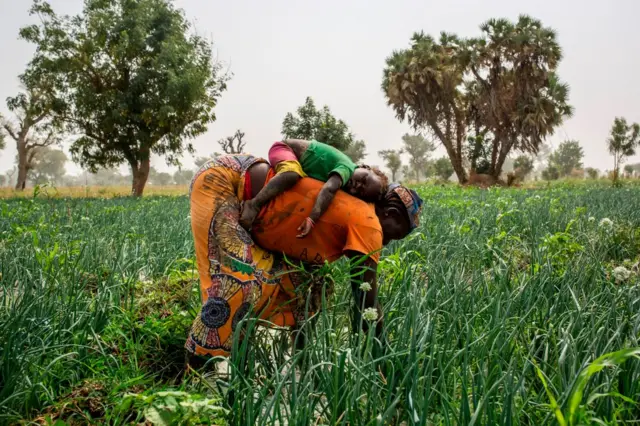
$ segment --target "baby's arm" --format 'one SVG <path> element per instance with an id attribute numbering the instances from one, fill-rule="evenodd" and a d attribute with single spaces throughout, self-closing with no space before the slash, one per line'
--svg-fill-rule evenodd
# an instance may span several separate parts
<path id="1" fill-rule="evenodd" d="M 334 198 L 336 193 L 342 187 L 342 180 L 340 176 L 336 174 L 331 174 L 329 178 L 322 188 L 318 195 L 311 213 L 309 217 L 315 222 L 323 215 Z"/>
<path id="2" fill-rule="evenodd" d="M 296 237 L 303 238 L 310 233 L 314 225 L 325 212 L 332 201 L 336 193 L 342 185 L 342 178 L 336 174 L 331 174 L 328 180 L 323 186 L 316 199 L 316 201 L 310 215 L 306 218 L 298 228 L 299 233 Z"/>

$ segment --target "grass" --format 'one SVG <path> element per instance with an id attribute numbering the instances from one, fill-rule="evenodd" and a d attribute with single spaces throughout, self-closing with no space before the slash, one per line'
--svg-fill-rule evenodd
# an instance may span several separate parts
<path id="1" fill-rule="evenodd" d="M 89 186 L 67 187 L 60 187 L 50 186 L 45 184 L 27 188 L 23 191 L 16 191 L 15 189 L 7 187 L 0 187 L 0 199 L 15 198 L 17 197 L 22 198 L 40 197 L 49 198 L 111 198 L 127 196 L 131 194 L 131 186 Z M 188 185 L 169 185 L 165 186 L 151 185 L 147 185 L 143 194 L 149 196 L 157 195 L 168 196 L 188 195 Z"/>
<path id="2" fill-rule="evenodd" d="M 134 424 L 145 420 L 159 424 L 391 424 L 450 425 L 633 424 L 640 416 L 640 278 L 640 187 L 627 185 L 620 188 L 562 185 L 533 191 L 505 189 L 483 191 L 450 186 L 418 188 L 426 200 L 421 227 L 409 237 L 388 247 L 378 268 L 389 343 L 386 354 L 375 353 L 371 340 L 348 332 L 349 287 L 347 270 L 341 261 L 323 270 L 335 285 L 335 294 L 309 331 L 314 336 L 303 351 L 291 354 L 286 333 L 269 330 L 249 320 L 245 325 L 249 337 L 229 361 L 230 376 L 214 376 L 208 368 L 179 380 L 185 335 L 199 304 L 186 197 L 107 198 L 15 197 L 0 203 L 0 423 L 47 424 Z M 620 266 L 631 272 L 627 279 L 618 279 Z"/>

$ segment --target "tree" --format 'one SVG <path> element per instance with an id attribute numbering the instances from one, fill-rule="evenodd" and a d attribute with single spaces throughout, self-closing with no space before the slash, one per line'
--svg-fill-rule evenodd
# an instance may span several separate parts
<path id="1" fill-rule="evenodd" d="M 313 100 L 311 97 L 307 97 L 304 104 L 297 109 L 295 115 L 291 113 L 287 113 L 282 124 L 282 134 L 285 139 L 301 139 L 310 140 L 314 139 L 330 145 L 347 154 L 355 162 L 361 161 L 365 155 L 365 142 L 360 140 L 356 141 L 353 134 L 346 123 L 342 120 L 336 119 L 326 105 L 321 109 L 317 109 Z"/>
<path id="2" fill-rule="evenodd" d="M 152 184 L 156 185 L 165 186 L 171 184 L 172 178 L 171 174 L 164 172 L 159 172 L 151 165 L 149 173 L 149 180 Z"/>
<path id="3" fill-rule="evenodd" d="M 238 129 L 235 134 L 231 136 L 221 139 L 218 142 L 222 149 L 226 154 L 241 154 L 246 144 L 243 140 L 245 133 Z M 219 155 L 216 152 L 215 156 Z"/>
<path id="4" fill-rule="evenodd" d="M 549 164 L 547 168 L 542 171 L 542 177 L 543 179 L 548 181 L 555 180 L 559 179 L 560 175 L 560 173 L 558 169 L 555 165 L 551 164 Z"/>
<path id="5" fill-rule="evenodd" d="M 17 171 L 17 167 L 15 165 L 13 168 L 9 170 L 5 173 L 6 177 L 6 184 L 9 186 L 11 186 L 13 180 L 13 176 L 15 175 Z"/>
<path id="6" fill-rule="evenodd" d="M 585 170 L 586 173 L 589 179 L 597 179 L 599 175 L 599 171 L 596 169 L 591 167 L 587 167 Z"/>
<path id="7" fill-rule="evenodd" d="M 397 173 L 402 166 L 401 154 L 402 150 L 392 150 L 388 149 L 379 151 L 378 154 L 384 161 L 386 167 L 390 170 L 392 177 L 392 181 L 396 182 Z"/>
<path id="8" fill-rule="evenodd" d="M 430 155 L 435 149 L 435 145 L 420 134 L 412 135 L 406 134 L 402 137 L 403 145 L 403 152 L 406 152 L 410 157 L 410 167 L 417 181 L 419 181 L 420 172 L 426 169 L 428 160 Z"/>
<path id="9" fill-rule="evenodd" d="M 85 183 L 93 185 L 102 186 L 106 186 L 126 184 L 126 178 L 115 169 L 100 169 L 95 173 L 91 173 L 86 179 Z"/>
<path id="10" fill-rule="evenodd" d="M 618 178 L 620 166 L 624 161 L 625 158 L 635 154 L 635 148 L 640 142 L 640 126 L 638 123 L 628 124 L 625 118 L 615 117 L 610 136 L 607 140 L 609 151 L 614 158 L 613 180 L 616 182 Z"/>
<path id="11" fill-rule="evenodd" d="M 189 185 L 194 175 L 194 171 L 192 170 L 186 169 L 182 169 L 177 171 L 173 174 L 173 179 L 176 185 Z"/>
<path id="12" fill-rule="evenodd" d="M 53 102 L 50 95 L 52 89 L 50 85 L 32 75 L 28 72 L 20 76 L 20 80 L 25 90 L 14 97 L 7 98 L 7 106 L 16 118 L 12 121 L 0 116 L 0 123 L 4 132 L 15 141 L 17 153 L 17 178 L 15 188 L 20 191 L 24 190 L 27 178 L 38 149 L 45 148 L 59 143 L 59 124 L 52 119 Z"/>
<path id="13" fill-rule="evenodd" d="M 422 33 L 413 34 L 410 48 L 395 52 L 387 59 L 383 77 L 382 89 L 399 119 L 408 121 L 415 129 L 427 129 L 445 148 L 460 182 L 465 183 L 469 175 L 463 166 L 465 153 L 469 153 L 467 134 L 472 133 L 473 152 L 488 143 L 490 149 L 488 173 L 497 179 L 501 173 L 504 162 L 512 150 L 535 154 L 545 138 L 551 135 L 564 118 L 571 115 L 572 109 L 567 103 L 568 87 L 560 82 L 555 72 L 561 56 L 561 50 L 555 39 L 555 32 L 531 17 L 521 16 L 515 24 L 503 19 L 489 21 L 481 26 L 482 36 L 474 39 L 462 39 L 452 34 L 443 33 L 438 41 Z"/>
<path id="14" fill-rule="evenodd" d="M 629 178 L 633 176 L 634 171 L 634 167 L 631 165 L 628 164 L 624 166 L 624 169 L 625 177 Z"/>
<path id="15" fill-rule="evenodd" d="M 366 155 L 366 146 L 363 140 L 354 140 L 348 148 L 344 151 L 347 156 L 349 156 L 352 161 L 356 163 L 360 163 Z"/>
<path id="16" fill-rule="evenodd" d="M 513 165 L 515 174 L 519 179 L 523 180 L 533 171 L 534 167 L 534 163 L 531 157 L 524 155 L 519 155 L 515 160 Z"/>
<path id="17" fill-rule="evenodd" d="M 62 150 L 52 149 L 48 147 L 33 149 L 35 154 L 29 169 L 28 177 L 34 184 L 41 184 L 47 182 L 59 183 L 66 172 L 65 168 L 65 164 L 68 160 L 67 156 Z"/>
<path id="18" fill-rule="evenodd" d="M 449 158 L 445 156 L 446 157 L 441 157 L 436 160 L 433 164 L 434 172 L 435 170 L 435 175 L 444 180 L 448 180 L 454 172 L 451 162 Z"/>
<path id="19" fill-rule="evenodd" d="M 573 140 L 569 140 L 561 143 L 556 151 L 551 154 L 549 158 L 550 162 L 555 165 L 558 170 L 561 177 L 569 176 L 573 170 L 583 168 L 582 159 L 584 155 L 583 150 L 578 141 Z"/>
<path id="20" fill-rule="evenodd" d="M 151 153 L 164 156 L 168 164 L 178 165 L 180 156 L 184 151 L 193 152 L 193 145 L 185 140 L 206 132 L 208 123 L 215 121 L 214 107 L 226 86 L 227 77 L 220 75 L 221 65 L 212 61 L 212 48 L 209 42 L 191 32 L 191 26 L 181 10 L 175 8 L 171 0 L 85 0 L 83 13 L 73 17 L 56 15 L 50 5 L 42 0 L 35 0 L 30 13 L 40 17 L 40 24 L 24 27 L 20 33 L 22 38 L 36 44 L 36 54 L 31 63 L 40 75 L 56 83 L 56 98 L 62 106 L 55 111 L 69 131 L 81 136 L 73 142 L 70 149 L 73 159 L 94 173 L 99 167 L 113 167 L 128 162 L 132 172 L 132 195 L 141 196 L 149 174 Z"/>

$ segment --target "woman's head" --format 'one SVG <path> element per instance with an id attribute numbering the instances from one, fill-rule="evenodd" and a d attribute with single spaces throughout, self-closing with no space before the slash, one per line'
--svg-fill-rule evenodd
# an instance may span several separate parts
<path id="1" fill-rule="evenodd" d="M 364 165 L 360 165 L 355 170 L 346 188 L 350 194 L 368 202 L 376 202 L 380 200 L 388 190 L 388 179 L 384 173 L 377 168 Z"/>
<path id="2" fill-rule="evenodd" d="M 390 241 L 402 239 L 418 226 L 420 214 L 423 202 L 416 192 L 398 184 L 391 184 L 383 199 L 376 206 L 376 212 L 382 227 L 383 233 L 383 244 L 387 245 Z"/>

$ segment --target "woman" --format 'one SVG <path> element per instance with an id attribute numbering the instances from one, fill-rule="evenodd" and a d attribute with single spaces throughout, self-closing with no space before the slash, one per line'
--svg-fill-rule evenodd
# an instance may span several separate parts
<path id="1" fill-rule="evenodd" d="M 254 244 L 252 237 L 238 224 L 241 202 L 255 196 L 273 174 L 266 160 L 246 155 L 230 155 L 219 157 L 203 165 L 194 178 L 190 187 L 192 229 L 194 237 L 203 304 L 188 336 L 186 347 L 189 353 L 202 356 L 228 355 L 232 346 L 234 332 L 239 322 L 250 312 L 279 326 L 297 326 L 305 318 L 304 303 L 295 293 L 302 277 L 287 270 L 283 262 L 276 259 L 271 252 Z M 385 205 L 376 208 L 342 192 L 337 193 L 334 203 L 316 226 L 325 230 L 314 234 L 334 237 L 314 240 L 300 239 L 286 242 L 278 237 L 294 223 L 295 215 L 313 207 L 314 192 L 321 189 L 323 183 L 310 178 L 304 178 L 293 188 L 269 203 L 258 218 L 254 235 L 265 245 L 280 243 L 285 246 L 272 248 L 306 261 L 332 261 L 343 255 L 354 257 L 371 254 L 373 258 L 356 267 L 362 272 L 352 285 L 356 294 L 355 309 L 357 315 L 363 302 L 366 307 L 377 307 L 380 315 L 376 330 L 381 331 L 382 317 L 377 298 L 377 287 L 375 283 L 375 261 L 383 242 L 405 237 L 416 225 L 421 203 L 415 192 L 395 186 Z M 372 284 L 372 290 L 365 294 L 357 289 L 363 280 Z M 304 258 L 301 248 L 315 247 L 315 256 Z"/>

